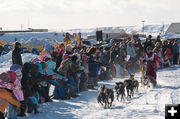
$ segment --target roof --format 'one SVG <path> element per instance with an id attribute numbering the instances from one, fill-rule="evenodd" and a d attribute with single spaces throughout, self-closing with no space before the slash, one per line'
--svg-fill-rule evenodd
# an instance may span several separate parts
<path id="1" fill-rule="evenodd" d="M 120 29 L 116 30 L 104 30 L 103 33 L 120 33 L 122 34 L 127 33 L 122 29 L 118 30 Z"/>
<path id="2" fill-rule="evenodd" d="M 180 34 L 180 23 L 172 23 L 167 30 L 165 34 Z"/>

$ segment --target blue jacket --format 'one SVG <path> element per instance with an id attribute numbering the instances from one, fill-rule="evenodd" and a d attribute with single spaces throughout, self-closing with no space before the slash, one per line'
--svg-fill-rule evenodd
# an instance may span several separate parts
<path id="1" fill-rule="evenodd" d="M 96 78 L 98 74 L 99 63 L 95 61 L 95 59 L 91 54 L 88 61 L 89 75 L 87 76 L 91 77 Z"/>
<path id="2" fill-rule="evenodd" d="M 129 56 L 133 58 L 135 57 L 135 51 L 133 47 L 128 45 L 127 48 L 126 52 L 127 50 L 127 55 L 131 55 Z"/>

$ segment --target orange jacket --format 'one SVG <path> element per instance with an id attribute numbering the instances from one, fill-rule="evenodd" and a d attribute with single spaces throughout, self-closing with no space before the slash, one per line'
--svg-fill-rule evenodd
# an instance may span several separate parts
<path id="1" fill-rule="evenodd" d="M 9 103 L 10 103 L 18 107 L 20 107 L 21 104 L 11 96 L 13 95 L 5 89 L 0 89 L 0 112 L 4 113 L 5 110 L 8 104 Z"/>

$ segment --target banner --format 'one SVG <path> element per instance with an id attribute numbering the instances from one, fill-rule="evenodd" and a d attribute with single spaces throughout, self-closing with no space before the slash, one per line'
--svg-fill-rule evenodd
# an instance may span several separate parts
<path id="1" fill-rule="evenodd" d="M 22 45 L 21 48 L 21 53 L 31 53 L 39 55 L 39 54 L 44 48 L 44 46 L 34 46 Z M 77 36 L 72 39 L 70 40 L 72 41 L 67 42 L 63 42 L 56 44 L 53 45 L 54 49 L 57 50 L 57 48 L 58 48 L 60 44 L 64 43 L 66 47 L 68 44 L 74 45 L 73 46 L 81 44 L 82 47 L 83 44 L 81 40 L 79 35 Z M 6 54 L 12 50 L 13 50 L 15 45 L 14 43 L 2 41 L 0 39 L 0 46 L 3 46 L 5 50 L 6 51 L 2 51 L 2 53 L 0 55 L 2 55 Z"/>
<path id="2" fill-rule="evenodd" d="M 82 47 L 83 43 L 81 39 L 79 34 L 78 36 L 77 36 L 73 38 L 69 41 L 67 41 L 63 42 L 66 47 L 69 43 L 70 44 L 74 46 L 81 45 Z"/>

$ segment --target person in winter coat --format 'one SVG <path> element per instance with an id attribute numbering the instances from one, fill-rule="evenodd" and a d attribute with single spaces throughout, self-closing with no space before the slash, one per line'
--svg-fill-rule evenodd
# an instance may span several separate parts
<path id="1" fill-rule="evenodd" d="M 66 59 L 58 69 L 58 73 L 63 76 L 68 78 L 67 87 L 65 90 L 66 90 L 68 97 L 74 97 L 78 96 L 75 94 L 78 92 L 77 89 L 77 83 L 76 81 L 78 80 L 76 76 L 78 76 L 75 74 L 80 73 L 79 70 L 78 61 L 77 63 L 78 59 L 78 56 L 75 54 L 73 54 L 73 55 Z"/>
<path id="2" fill-rule="evenodd" d="M 17 101 L 18 100 L 21 104 L 21 112 L 18 116 L 25 116 L 24 112 L 23 114 L 24 104 L 24 97 L 21 84 L 22 75 L 21 70 L 21 66 L 19 65 L 12 65 L 10 68 L 10 70 L 15 72 L 17 76 L 16 79 L 17 80 L 12 81 L 14 85 L 16 85 L 19 87 L 13 90 L 13 94 Z M 12 104 L 9 104 L 8 109 L 8 119 L 16 119 L 17 117 L 17 114 L 15 110 L 14 109 Z M 13 72 L 10 73 L 10 71 L 8 72 L 12 75 Z"/>
<path id="3" fill-rule="evenodd" d="M 154 48 L 151 37 L 152 37 L 150 34 L 149 36 L 143 44 L 144 46 L 144 51 L 146 52 L 147 47 L 149 46 L 153 48 Z"/>
<path id="4" fill-rule="evenodd" d="M 88 90 L 87 89 L 87 85 L 88 75 L 88 71 L 89 73 L 88 68 L 87 57 L 85 53 L 83 53 L 81 58 L 81 62 L 84 72 L 82 73 L 80 85 L 80 91 Z"/>
<path id="5" fill-rule="evenodd" d="M 77 56 L 77 59 L 74 63 L 73 61 L 69 72 L 70 76 L 74 81 L 76 85 L 76 93 L 79 93 L 79 87 L 81 80 L 82 73 L 86 73 L 83 71 L 85 71 L 83 66 L 82 66 L 80 61 L 81 59 L 81 58 L 80 54 L 76 53 L 73 55 Z"/>
<path id="6" fill-rule="evenodd" d="M 1 86 L 10 90 L 12 90 L 14 97 L 19 101 L 23 101 L 24 100 L 23 95 L 21 90 L 21 86 L 20 82 L 17 78 L 17 76 L 16 72 L 12 71 L 7 71 L 7 73 L 9 77 L 10 80 L 6 82 L 8 83 L 1 81 L 0 84 L 0 88 Z M 1 75 L 1 76 L 2 77 L 4 74 Z"/>
<path id="7" fill-rule="evenodd" d="M 21 104 L 15 99 L 13 98 L 12 93 L 11 93 L 8 91 L 6 90 L 8 89 L 0 88 L 0 119 L 5 119 L 4 115 L 6 115 L 4 113 L 6 108 L 8 104 L 9 103 L 18 107 L 20 107 Z"/>
<path id="8" fill-rule="evenodd" d="M 15 43 L 15 48 L 12 53 L 12 63 L 15 64 L 22 66 L 23 65 L 22 60 L 21 53 L 20 55 L 21 48 L 21 44 L 18 42 Z"/>
<path id="9" fill-rule="evenodd" d="M 107 65 L 110 65 L 110 51 L 107 49 L 105 49 L 104 56 L 103 63 Z"/>
<path id="10" fill-rule="evenodd" d="M 51 60 L 51 58 L 47 58 L 46 61 L 47 66 L 46 73 L 46 74 L 55 76 L 55 80 L 56 78 L 55 82 L 53 79 L 53 83 L 51 80 L 50 83 L 54 85 L 55 85 L 54 91 L 53 95 L 54 93 L 55 98 L 60 99 L 65 99 L 65 93 L 64 86 L 64 82 L 68 81 L 69 80 L 65 77 L 59 74 L 58 74 L 54 71 L 55 67 L 56 66 L 54 61 Z M 50 85 L 48 83 L 48 88 L 45 90 L 47 90 L 46 92 L 49 98 L 49 89 Z"/>
<path id="11" fill-rule="evenodd" d="M 140 39 L 139 39 L 135 42 L 135 46 L 134 44 L 135 48 L 135 50 L 138 57 L 140 57 L 141 53 L 143 50 L 143 49 Z"/>
<path id="12" fill-rule="evenodd" d="M 22 71 L 21 73 L 22 67 L 19 65 L 12 65 L 10 68 L 11 71 L 15 71 L 17 75 L 17 78 L 15 83 L 19 84 L 19 88 L 20 87 L 17 93 L 19 98 L 18 101 L 20 101 L 21 105 L 21 113 L 17 115 L 22 117 L 27 115 L 25 115 L 25 106 L 24 95 L 22 89 L 21 81 L 22 77 Z M 13 111 L 11 110 L 7 111 L 9 112 Z M 10 116 L 12 116 L 11 114 Z"/>
<path id="13" fill-rule="evenodd" d="M 125 60 L 124 60 L 126 56 L 126 54 L 122 49 L 119 54 L 115 59 L 114 61 L 114 65 L 116 69 L 116 78 L 124 77 L 123 76 L 124 72 L 124 68 Z"/>
<path id="14" fill-rule="evenodd" d="M 160 68 L 162 68 L 163 64 L 162 66 L 163 61 L 162 52 L 161 44 L 160 46 L 159 42 L 156 42 L 155 46 L 153 50 L 153 52 L 157 54 L 158 58 L 158 62 L 156 62 L 158 70 Z"/>
<path id="15" fill-rule="evenodd" d="M 119 53 L 119 49 L 118 46 L 112 46 L 110 50 L 111 50 L 110 54 L 111 58 L 110 61 L 112 64 L 114 60 Z"/>
<path id="16" fill-rule="evenodd" d="M 164 54 L 167 48 L 169 48 L 168 41 L 169 40 L 163 40 L 162 50 L 162 54 L 164 58 Z"/>
<path id="17" fill-rule="evenodd" d="M 18 87 L 17 85 L 13 84 L 13 81 L 17 80 L 16 79 L 16 73 L 13 71 L 7 71 L 9 72 L 0 74 L 0 119 L 5 119 L 4 114 L 4 112 L 9 102 L 10 104 L 8 108 L 8 118 L 11 119 L 16 119 L 17 117 L 17 113 L 16 114 L 17 109 L 17 108 L 13 106 L 16 105 L 16 106 L 20 107 L 21 104 L 14 98 L 16 98 L 14 94 L 14 89 L 15 91 Z M 18 109 L 19 110 L 21 109 L 19 107 Z M 18 110 L 18 113 L 20 112 Z M 15 109 L 16 111 L 14 111 Z"/>
<path id="18" fill-rule="evenodd" d="M 38 83 L 43 81 L 47 81 L 53 78 L 52 77 L 52 76 L 43 75 L 39 72 L 38 72 L 40 68 L 35 64 L 25 63 L 22 70 L 23 76 L 21 81 L 24 93 L 24 96 L 25 100 L 29 102 L 32 106 L 35 114 L 39 113 L 37 109 L 38 99 L 39 101 L 38 95 L 36 95 L 38 91 Z M 27 111 L 29 112 L 29 113 L 33 111 L 31 110 Z"/>
<path id="19" fill-rule="evenodd" d="M 41 103 L 46 102 L 52 102 L 52 101 L 49 97 L 49 86 L 48 82 L 44 81 L 42 81 L 38 83 L 39 88 L 38 92 L 40 95 L 40 99 Z M 45 75 L 48 73 L 46 73 L 47 65 L 45 62 L 40 62 L 42 66 L 42 68 L 41 73 Z"/>
<path id="20" fill-rule="evenodd" d="M 56 67 L 55 69 L 57 72 L 57 70 L 60 65 L 61 64 L 63 55 L 65 51 L 65 47 L 64 44 L 60 44 L 57 51 L 58 55 L 57 53 Z"/>
<path id="21" fill-rule="evenodd" d="M 118 46 L 112 46 L 110 50 L 110 65 L 111 69 L 110 70 L 113 77 L 115 77 L 116 72 L 115 74 L 115 68 L 113 64 L 114 62 L 114 60 L 119 53 L 119 49 Z"/>
<path id="22" fill-rule="evenodd" d="M 96 61 L 100 64 L 102 64 L 103 63 L 101 59 L 101 52 L 99 51 L 97 51 L 96 56 Z M 100 65 L 96 68 L 98 68 L 98 77 L 97 75 L 96 80 L 97 80 L 95 86 L 97 86 L 97 81 L 98 81 L 101 74 L 102 68 Z"/>
<path id="23" fill-rule="evenodd" d="M 178 65 L 179 61 L 179 49 L 178 42 L 177 39 L 173 45 L 173 63 L 174 65 Z"/>
<path id="24" fill-rule="evenodd" d="M 145 58 L 145 59 L 147 63 L 146 75 L 149 77 L 150 77 L 151 81 L 152 84 L 153 82 L 153 86 L 156 86 L 157 85 L 156 76 L 157 78 L 156 71 L 156 62 L 158 62 L 158 57 L 156 53 L 152 52 L 152 48 L 151 47 L 147 47 Z"/>
<path id="25" fill-rule="evenodd" d="M 170 56 L 171 52 L 170 48 L 166 48 L 166 51 L 164 53 L 164 66 L 166 67 L 170 67 L 171 65 L 170 60 Z"/>
<path id="26" fill-rule="evenodd" d="M 173 58 L 174 54 L 173 56 L 174 52 L 173 49 L 174 39 L 170 39 L 169 42 L 168 48 L 169 47 L 171 51 L 170 58 L 170 63 L 173 64 Z"/>
<path id="27" fill-rule="evenodd" d="M 44 49 L 40 54 L 40 60 L 43 61 L 44 61 L 44 59 L 47 55 L 47 57 L 51 57 L 52 52 L 53 54 L 53 49 L 52 45 L 48 44 L 47 44 Z"/>
<path id="28" fill-rule="evenodd" d="M 90 48 L 88 52 L 89 56 L 88 63 L 89 72 L 88 81 L 88 88 L 89 88 L 93 89 L 95 85 L 96 81 L 96 77 L 98 76 L 98 70 L 99 64 L 96 60 L 95 53 L 96 55 L 96 50 L 98 50 L 94 47 Z"/>
<path id="29" fill-rule="evenodd" d="M 155 43 L 157 43 L 158 42 L 160 46 L 162 46 L 162 42 L 160 36 L 161 35 L 158 35 L 156 40 Z"/>
<path id="30" fill-rule="evenodd" d="M 126 54 L 130 56 L 130 58 L 134 59 L 136 55 L 136 53 L 133 45 L 131 41 L 128 43 L 128 44 L 126 52 L 128 53 Z"/>
<path id="31" fill-rule="evenodd" d="M 70 44 L 66 46 L 66 50 L 64 54 L 63 53 L 62 61 L 60 66 L 62 66 L 63 62 L 73 54 L 72 48 L 72 44 L 71 46 Z"/>
<path id="32" fill-rule="evenodd" d="M 66 47 L 68 44 L 71 44 L 70 34 L 67 32 L 65 35 L 64 39 L 63 40 L 63 41 Z"/>
<path id="33" fill-rule="evenodd" d="M 104 62 L 104 50 L 103 45 L 101 48 L 100 46 L 101 58 L 101 62 Z"/>

